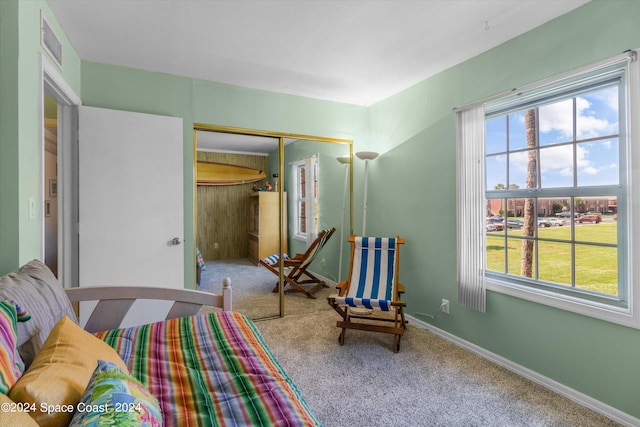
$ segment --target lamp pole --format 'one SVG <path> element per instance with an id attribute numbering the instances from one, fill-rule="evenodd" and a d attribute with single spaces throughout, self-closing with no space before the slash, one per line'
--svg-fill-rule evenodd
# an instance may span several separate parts
<path id="1" fill-rule="evenodd" d="M 363 215 L 362 232 L 362 236 L 366 236 L 366 215 L 368 200 L 367 202 L 368 186 L 368 164 L 369 160 L 375 159 L 379 154 L 375 152 L 363 151 L 365 152 L 357 152 L 356 155 L 360 159 L 365 161 L 364 187 L 364 192 Z"/>
<path id="2" fill-rule="evenodd" d="M 340 282 L 342 273 L 343 251 L 344 228 L 345 218 L 347 197 L 348 175 L 349 166 L 350 160 L 350 156 L 345 156 L 341 157 L 337 157 L 337 161 L 345 166 L 344 170 L 345 170 L 344 182 L 343 193 L 342 216 L 341 223 L 340 244 L 339 257 L 339 261 L 338 282 Z"/>

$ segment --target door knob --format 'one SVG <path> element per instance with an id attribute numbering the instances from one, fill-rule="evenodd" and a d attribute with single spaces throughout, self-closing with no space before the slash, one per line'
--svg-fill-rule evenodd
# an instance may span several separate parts
<path id="1" fill-rule="evenodd" d="M 172 244 L 175 245 L 180 245 L 181 241 L 181 239 L 177 237 L 176 237 L 172 239 Z"/>

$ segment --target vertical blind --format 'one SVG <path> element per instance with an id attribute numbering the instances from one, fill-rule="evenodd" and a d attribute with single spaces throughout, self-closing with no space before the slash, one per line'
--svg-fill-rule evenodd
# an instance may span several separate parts
<path id="1" fill-rule="evenodd" d="M 478 311 L 485 313 L 484 247 L 484 227 L 485 217 L 483 208 L 486 204 L 484 197 L 484 123 L 485 119 L 484 106 L 480 104 L 476 104 L 456 112 L 457 130 L 457 150 L 456 154 L 457 178 L 456 184 L 457 194 L 457 264 L 458 302 Z"/>

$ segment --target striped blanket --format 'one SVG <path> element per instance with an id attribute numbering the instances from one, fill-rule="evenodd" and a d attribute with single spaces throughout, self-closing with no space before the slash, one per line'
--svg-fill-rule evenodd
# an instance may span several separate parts
<path id="1" fill-rule="evenodd" d="M 102 332 L 95 334 L 115 349 L 122 357 L 132 374 L 138 378 L 159 401 L 166 426 L 186 427 L 193 426 L 320 426 L 319 422 L 311 412 L 296 387 L 271 353 L 253 322 L 241 314 L 233 312 L 217 312 L 208 314 L 169 320 L 140 326 Z"/>

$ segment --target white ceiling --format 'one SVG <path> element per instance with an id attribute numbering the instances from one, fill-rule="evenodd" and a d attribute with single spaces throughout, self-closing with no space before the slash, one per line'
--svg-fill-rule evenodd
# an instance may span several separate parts
<path id="1" fill-rule="evenodd" d="M 584 0 L 370 0 L 251 0 L 46 0 L 82 59 L 126 66 L 277 92 L 362 105 L 370 105 L 441 71 L 502 43 L 588 2 Z"/>

